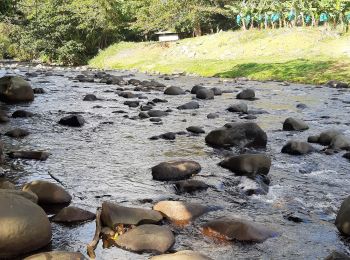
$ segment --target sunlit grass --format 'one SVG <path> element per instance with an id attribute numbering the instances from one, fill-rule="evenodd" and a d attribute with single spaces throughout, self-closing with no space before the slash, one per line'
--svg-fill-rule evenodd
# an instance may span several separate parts
<path id="1" fill-rule="evenodd" d="M 339 36 L 336 32 L 321 29 L 297 28 L 295 29 L 265 30 L 226 32 L 195 38 L 187 39 L 174 43 L 122 43 L 116 44 L 100 52 L 95 58 L 90 61 L 90 66 L 98 68 L 127 69 L 138 69 L 142 71 L 167 73 L 180 72 L 186 72 L 206 76 L 229 77 L 245 77 L 257 80 L 283 80 L 295 82 L 321 84 L 331 79 L 350 81 L 350 35 Z"/>

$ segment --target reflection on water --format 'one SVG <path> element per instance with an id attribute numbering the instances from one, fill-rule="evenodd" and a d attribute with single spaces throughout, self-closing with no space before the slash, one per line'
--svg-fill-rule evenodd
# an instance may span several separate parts
<path id="1" fill-rule="evenodd" d="M 305 140 L 309 136 L 330 128 L 347 129 L 349 108 L 341 101 L 350 101 L 350 92 L 340 92 L 334 89 L 297 85 L 283 86 L 275 82 L 261 83 L 255 82 L 223 83 L 215 78 L 202 78 L 180 77 L 169 81 L 141 74 L 134 76 L 139 79 L 153 78 L 168 85 L 176 85 L 188 89 L 199 82 L 209 87 L 219 87 L 233 92 L 208 101 L 199 101 L 201 108 L 194 111 L 178 111 L 175 107 L 192 100 L 192 95 L 166 97 L 160 92 L 142 93 L 150 100 L 157 97 L 167 99 L 169 103 L 157 103 L 157 110 L 173 109 L 169 116 L 163 118 L 163 125 L 156 125 L 147 120 L 131 120 L 113 111 L 124 110 L 129 117 L 137 116 L 139 112 L 137 108 L 129 108 L 123 104 L 125 100 L 116 94 L 117 86 L 94 83 L 79 83 L 72 80 L 79 72 L 72 70 L 62 70 L 58 68 L 51 77 L 40 73 L 38 77 L 31 78 L 33 86 L 44 88 L 48 93 L 36 96 L 35 101 L 29 105 L 7 106 L 3 108 L 10 113 L 17 109 L 26 109 L 36 114 L 32 119 L 12 119 L 9 124 L 0 126 L 2 133 L 13 127 L 27 128 L 32 134 L 20 141 L 2 137 L 9 149 L 44 149 L 52 154 L 46 162 L 40 162 L 13 160 L 10 168 L 3 169 L 7 176 L 19 186 L 31 180 L 43 179 L 52 181 L 49 172 L 59 179 L 73 196 L 73 204 L 94 211 L 105 199 L 126 205 L 151 208 L 152 204 L 140 203 L 145 199 L 180 199 L 212 206 L 221 206 L 223 210 L 208 213 L 190 225 L 183 228 L 171 226 L 176 235 L 174 250 L 193 249 L 204 253 L 215 259 L 321 259 L 334 249 L 344 250 L 348 246 L 340 239 L 333 223 L 336 212 L 342 200 L 349 194 L 348 162 L 340 155 L 328 156 L 317 153 L 303 157 L 294 157 L 279 153 L 281 148 L 288 139 Z M 239 178 L 216 164 L 229 152 L 217 151 L 205 145 L 204 136 L 178 135 L 175 141 L 158 140 L 153 142 L 149 137 L 171 131 L 176 132 L 183 131 L 190 125 L 202 126 L 206 132 L 232 121 L 243 121 L 238 115 L 225 111 L 229 105 L 239 102 L 235 98 L 237 86 L 254 88 L 259 99 L 248 104 L 250 110 L 268 112 L 257 115 L 257 123 L 267 132 L 269 141 L 267 151 L 274 159 L 270 174 L 272 181 L 269 194 L 247 198 L 236 188 Z M 199 228 L 205 221 L 218 217 L 232 215 L 255 220 L 280 231 L 281 235 L 256 245 L 237 243 L 222 243 L 202 236 Z M 162 161 L 181 158 L 190 159 L 200 162 L 203 172 L 194 178 L 207 182 L 212 187 L 205 192 L 183 195 L 176 195 L 172 186 L 152 180 L 150 168 Z M 73 227 L 53 224 L 54 235 L 52 249 L 79 251 L 85 253 L 87 243 L 93 238 L 95 224 L 93 222 Z M 138 255 L 114 247 L 103 251 L 101 242 L 96 252 L 98 259 L 147 259 L 148 255 Z M 301 133 L 288 133 L 280 131 L 284 119 L 291 116 L 302 118 L 308 121 L 311 130 Z M 80 112 L 87 122 L 82 129 L 65 128 L 57 124 L 59 118 L 71 112 Z M 309 222 L 296 224 L 283 218 L 284 211 L 301 209 L 308 212 Z M 85 94 L 94 94 L 103 100 L 92 102 L 82 102 Z M 207 120 L 207 114 L 219 112 L 220 118 Z M 302 110 L 295 107 L 302 102 L 309 107 Z M 15 72 L 23 75 L 29 69 L 21 68 Z M 115 72 L 116 76 L 130 73 Z M 327 114 L 330 118 L 320 119 Z M 127 90 L 133 86 L 124 86 Z"/>

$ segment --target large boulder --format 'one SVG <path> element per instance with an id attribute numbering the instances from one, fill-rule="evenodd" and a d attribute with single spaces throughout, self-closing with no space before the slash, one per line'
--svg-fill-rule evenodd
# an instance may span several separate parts
<path id="1" fill-rule="evenodd" d="M 315 148 L 308 143 L 304 142 L 294 141 L 290 141 L 285 145 L 284 145 L 281 151 L 283 153 L 289 154 L 292 155 L 302 155 L 314 152 L 315 150 Z"/>
<path id="2" fill-rule="evenodd" d="M 236 98 L 238 99 L 253 100 L 255 99 L 255 93 L 253 89 L 246 89 L 237 94 Z"/>
<path id="3" fill-rule="evenodd" d="M 231 241 L 234 240 L 249 242 L 262 242 L 269 238 L 276 236 L 277 234 L 263 225 L 248 220 L 235 218 L 221 218 L 216 220 L 208 222 L 202 226 L 204 235 L 211 236 Z"/>
<path id="4" fill-rule="evenodd" d="M 74 252 L 58 251 L 51 251 L 53 252 L 48 252 L 40 253 L 24 258 L 24 260 L 87 260 L 87 259 L 82 253 L 78 252 Z"/>
<path id="5" fill-rule="evenodd" d="M 196 94 L 196 98 L 205 100 L 214 99 L 214 91 L 210 89 L 203 88 L 203 89 L 198 90 Z"/>
<path id="6" fill-rule="evenodd" d="M 148 209 L 137 208 L 127 207 L 121 206 L 113 203 L 107 202 L 103 202 L 102 207 L 101 219 L 104 225 L 109 227 L 114 230 L 119 224 L 131 225 L 152 224 L 156 224 L 162 220 L 163 216 L 157 211 L 152 210 Z"/>
<path id="7" fill-rule="evenodd" d="M 171 254 L 167 254 L 151 257 L 150 260 L 210 260 L 212 259 L 200 253 L 189 250 L 183 250 L 185 251 L 181 251 Z"/>
<path id="8" fill-rule="evenodd" d="M 64 208 L 57 213 L 52 219 L 53 222 L 70 223 L 74 223 L 83 222 L 95 219 L 95 214 L 89 211 L 78 208 L 76 207 L 70 206 Z"/>
<path id="9" fill-rule="evenodd" d="M 158 117 L 156 118 L 167 116 L 168 114 L 167 112 L 159 110 L 150 110 L 146 113 L 151 117 Z"/>
<path id="10" fill-rule="evenodd" d="M 34 181 L 27 184 L 23 187 L 23 191 L 33 192 L 34 193 L 38 196 L 39 202 L 39 203 L 46 204 L 60 204 L 67 203 L 71 202 L 72 198 L 70 194 L 63 188 L 57 184 L 45 181 L 37 180 L 38 181 Z"/>
<path id="11" fill-rule="evenodd" d="M 5 133 L 5 135 L 13 138 L 20 138 L 28 136 L 30 134 L 28 130 L 23 129 L 19 128 L 15 128 L 15 129 L 10 130 Z"/>
<path id="12" fill-rule="evenodd" d="M 191 90 L 191 94 L 197 94 L 198 91 L 202 89 L 205 89 L 205 87 L 201 85 L 195 85 Z"/>
<path id="13" fill-rule="evenodd" d="M 267 136 L 265 132 L 255 123 L 229 123 L 223 127 L 212 131 L 207 135 L 205 139 L 206 143 L 212 146 L 217 147 L 221 147 L 225 148 L 232 147 L 240 147 L 238 148 L 246 147 L 265 148 L 267 143 Z"/>
<path id="14" fill-rule="evenodd" d="M 219 165 L 224 168 L 228 169 L 238 175 L 246 176 L 251 178 L 255 178 L 257 174 L 258 175 L 268 175 L 271 165 L 271 161 L 270 157 L 264 154 L 242 154 L 244 155 L 233 156 L 220 162 Z"/>
<path id="15" fill-rule="evenodd" d="M 195 101 L 191 101 L 191 102 L 186 103 L 178 107 L 176 107 L 180 110 L 184 110 L 197 109 L 199 108 L 199 103 Z"/>
<path id="16" fill-rule="evenodd" d="M 285 120 L 283 124 L 283 130 L 286 131 L 301 131 L 309 129 L 309 127 L 304 121 L 300 119 L 292 118 L 290 117 Z"/>
<path id="17" fill-rule="evenodd" d="M 203 181 L 195 180 L 181 180 L 183 181 L 178 181 L 174 183 L 177 193 L 190 193 L 198 191 L 200 191 L 208 189 L 209 186 L 205 183 Z"/>
<path id="18" fill-rule="evenodd" d="M 21 77 L 19 76 L 5 76 L 1 78 L 0 79 L 0 100 L 7 103 L 12 103 L 29 102 L 34 100 L 34 94 L 33 90 L 28 82 Z"/>
<path id="19" fill-rule="evenodd" d="M 185 94 L 185 92 L 182 88 L 174 86 L 172 86 L 167 88 L 166 88 L 164 92 L 165 95 L 181 95 Z"/>
<path id="20" fill-rule="evenodd" d="M 35 194 L 31 192 L 22 191 L 13 189 L 10 187 L 5 187 L 5 189 L 0 189 L 0 196 L 1 198 L 2 194 L 11 194 L 23 197 L 31 201 L 36 204 L 38 203 L 38 196 Z M 12 189 L 9 189 L 10 188 Z"/>
<path id="21" fill-rule="evenodd" d="M 336 226 L 341 233 L 347 236 L 350 236 L 350 196 L 343 201 L 343 202 L 338 212 L 335 223 Z"/>
<path id="22" fill-rule="evenodd" d="M 308 138 L 308 142 L 313 143 L 317 143 L 325 146 L 329 146 L 330 149 L 339 150 L 350 150 L 350 139 L 344 135 L 341 131 L 337 130 L 329 130 L 321 133 L 320 135 L 316 136 L 311 136 Z"/>
<path id="23" fill-rule="evenodd" d="M 208 207 L 202 205 L 197 203 L 192 203 L 181 201 L 161 201 L 154 205 L 153 209 L 162 213 L 169 220 L 179 224 L 186 224 L 207 212 L 208 212 Z"/>
<path id="24" fill-rule="evenodd" d="M 31 201 L 21 196 L 11 193 L 2 193 L 0 197 L 0 220 L 1 218 L 0 227 L 0 258 L 14 258 L 17 256 L 36 250 L 45 246 L 50 242 L 52 235 L 50 223 L 43 209 Z"/>
<path id="25" fill-rule="evenodd" d="M 134 228 L 128 231 L 122 235 L 117 239 L 116 244 L 121 247 L 134 252 L 149 252 L 164 253 L 171 248 L 175 241 L 174 235 L 170 229 L 166 227 L 162 226 L 152 225 L 146 224 Z"/>
<path id="26" fill-rule="evenodd" d="M 243 103 L 238 103 L 240 104 L 235 104 L 230 106 L 227 110 L 230 112 L 235 113 L 246 113 L 244 114 L 248 113 L 248 108 L 247 104 Z"/>
<path id="27" fill-rule="evenodd" d="M 82 127 L 85 123 L 85 122 L 84 118 L 80 115 L 70 115 L 65 117 L 64 117 L 60 119 L 58 123 L 65 126 L 76 127 Z"/>
<path id="28" fill-rule="evenodd" d="M 196 126 L 192 126 L 188 127 L 185 129 L 189 132 L 196 134 L 201 134 L 205 133 L 205 132 L 202 127 Z"/>
<path id="29" fill-rule="evenodd" d="M 179 160 L 177 161 L 173 161 L 163 162 L 153 167 L 152 168 L 152 175 L 154 180 L 163 181 L 174 181 L 187 179 L 191 177 L 191 176 L 200 172 L 201 168 L 200 164 L 194 161 L 184 160 Z"/>
<path id="30" fill-rule="evenodd" d="M 24 110 L 15 110 L 17 111 L 13 112 L 12 117 L 15 118 L 28 118 L 33 116 L 34 114 L 31 112 Z"/>

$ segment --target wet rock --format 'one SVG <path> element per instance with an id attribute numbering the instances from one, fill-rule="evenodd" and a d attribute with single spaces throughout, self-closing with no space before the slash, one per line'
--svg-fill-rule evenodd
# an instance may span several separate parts
<path id="1" fill-rule="evenodd" d="M 58 123 L 65 126 L 76 127 L 82 127 L 85 123 L 85 122 L 84 118 L 80 115 L 70 115 L 65 117 L 64 117 L 60 119 Z"/>
<path id="2" fill-rule="evenodd" d="M 0 166 L 3 162 L 4 164 L 4 145 L 2 141 L 0 139 Z M 2 177 L 2 174 L 4 173 L 0 173 L 0 177 Z"/>
<path id="3" fill-rule="evenodd" d="M 201 128 L 203 127 L 195 126 L 189 126 L 191 127 L 187 127 L 186 130 L 189 132 L 196 134 L 201 134 L 206 132 Z"/>
<path id="4" fill-rule="evenodd" d="M 167 103 L 168 101 L 164 99 L 163 99 L 156 98 L 152 100 L 152 102 L 157 103 Z"/>
<path id="5" fill-rule="evenodd" d="M 198 109 L 199 107 L 199 103 L 195 101 L 190 101 L 192 102 L 189 102 L 178 107 L 176 107 L 180 110 Z"/>
<path id="6" fill-rule="evenodd" d="M 306 109 L 308 106 L 306 104 L 300 103 L 301 104 L 297 104 L 296 107 L 299 109 Z"/>
<path id="7" fill-rule="evenodd" d="M 325 258 L 324 260 L 350 260 L 350 257 L 344 253 L 339 252 L 335 251 L 333 251 L 330 255 Z"/>
<path id="8" fill-rule="evenodd" d="M 9 157 L 13 159 L 20 159 L 37 160 L 44 161 L 48 159 L 49 155 L 49 153 L 42 151 L 12 151 L 8 153 Z"/>
<path id="9" fill-rule="evenodd" d="M 29 102 L 34 100 L 34 93 L 29 83 L 19 76 L 5 76 L 1 78 L 0 79 L 0 101 L 2 101 L 8 103 L 14 103 Z"/>
<path id="10" fill-rule="evenodd" d="M 247 104 L 243 103 L 238 103 L 240 104 L 235 104 L 230 106 L 227 110 L 230 112 L 237 113 L 248 113 L 248 108 Z"/>
<path id="11" fill-rule="evenodd" d="M 50 242 L 52 235 L 50 223 L 43 209 L 31 201 L 21 196 L 11 193 L 5 193 L 1 192 L 0 201 L 0 217 L 1 221 L 0 238 L 0 258 L 14 258 L 22 254 L 37 250 L 45 246 Z"/>
<path id="12" fill-rule="evenodd" d="M 191 90 L 191 94 L 197 94 L 198 91 L 202 89 L 205 89 L 205 87 L 201 85 L 195 85 Z"/>
<path id="13" fill-rule="evenodd" d="M 33 90 L 34 94 L 45 94 L 46 93 L 44 89 L 42 88 L 34 88 Z"/>
<path id="14" fill-rule="evenodd" d="M 215 113 L 209 113 L 207 116 L 208 119 L 214 119 L 219 118 L 219 115 Z"/>
<path id="15" fill-rule="evenodd" d="M 158 123 L 162 121 L 162 119 L 157 117 L 153 118 L 150 118 L 150 121 L 153 122 Z"/>
<path id="16" fill-rule="evenodd" d="M 40 253 L 24 258 L 24 260 L 87 260 L 87 259 L 84 255 L 79 252 L 75 252 L 57 251 L 51 251 L 53 252 L 48 252 Z"/>
<path id="17" fill-rule="evenodd" d="M 241 192 L 248 196 L 257 195 L 267 195 L 269 190 L 269 186 L 270 180 L 265 176 L 261 175 L 257 175 L 254 180 L 250 178 L 244 177 L 242 177 L 240 182 L 238 186 L 239 189 L 240 187 Z"/>
<path id="18" fill-rule="evenodd" d="M 105 74 L 107 75 L 103 77 L 100 81 L 100 83 L 104 83 L 108 85 L 125 85 L 126 82 L 124 81 L 122 77 L 114 76 L 115 75 Z"/>
<path id="19" fill-rule="evenodd" d="M 150 118 L 150 117 L 147 113 L 143 112 L 140 112 L 139 115 L 140 118 L 143 119 Z"/>
<path id="20" fill-rule="evenodd" d="M 175 239 L 173 234 L 169 228 L 163 226 L 151 225 L 142 225 L 137 227 L 130 230 L 124 234 L 120 236 L 116 242 L 118 246 L 134 252 L 149 252 L 164 253 L 170 249 L 175 242 Z"/>
<path id="21" fill-rule="evenodd" d="M 246 176 L 254 179 L 256 175 L 268 175 L 271 165 L 271 161 L 270 157 L 264 154 L 242 154 L 244 155 L 233 156 L 220 162 L 219 165 L 224 168 L 228 169 L 233 172 L 237 175 Z"/>
<path id="22" fill-rule="evenodd" d="M 136 98 L 137 96 L 137 95 L 131 92 L 122 92 L 117 95 L 119 96 L 127 99 Z"/>
<path id="23" fill-rule="evenodd" d="M 157 118 L 167 116 L 168 114 L 167 112 L 159 110 L 150 110 L 149 112 L 148 110 L 148 115 L 151 117 L 159 117 Z"/>
<path id="24" fill-rule="evenodd" d="M 177 193 L 191 193 L 208 189 L 209 186 L 205 183 L 203 181 L 195 180 L 185 180 L 181 181 L 178 181 L 174 183 Z"/>
<path id="25" fill-rule="evenodd" d="M 6 189 L 15 190 L 16 188 L 14 184 L 8 181 L 0 181 L 0 189 Z"/>
<path id="26" fill-rule="evenodd" d="M 283 130 L 286 131 L 301 131 L 309 129 L 309 127 L 303 120 L 294 118 L 288 118 L 284 121 L 283 126 Z"/>
<path id="27" fill-rule="evenodd" d="M 129 81 L 128 79 L 128 84 L 130 84 L 136 86 L 140 85 L 141 83 L 141 81 L 136 79 L 130 79 Z"/>
<path id="28" fill-rule="evenodd" d="M 14 118 L 25 118 L 32 117 L 34 114 L 28 111 L 22 110 L 18 110 L 16 111 L 12 114 L 13 119 Z"/>
<path id="29" fill-rule="evenodd" d="M 168 132 L 166 133 L 165 133 L 159 136 L 161 138 L 167 140 L 175 140 L 176 138 L 176 134 L 172 132 Z"/>
<path id="30" fill-rule="evenodd" d="M 189 250 L 183 250 L 185 251 L 181 251 L 171 254 L 167 254 L 151 257 L 150 260 L 210 260 L 212 259 L 200 253 Z"/>
<path id="31" fill-rule="evenodd" d="M 95 219 L 95 214 L 91 212 L 75 207 L 71 206 L 70 206 L 62 209 L 59 213 L 55 215 L 52 219 L 53 222 L 68 223 L 72 223 L 83 222 L 93 220 Z"/>
<path id="32" fill-rule="evenodd" d="M 307 217 L 304 213 L 296 211 L 297 212 L 288 212 L 282 216 L 286 219 L 286 220 L 297 223 L 307 222 L 309 221 Z"/>
<path id="33" fill-rule="evenodd" d="M 0 110 L 0 123 L 6 123 L 10 121 L 9 117 L 8 116 L 4 111 Z"/>
<path id="34" fill-rule="evenodd" d="M 316 143 L 318 143 L 325 146 L 330 145 L 333 139 L 337 136 L 343 133 L 339 132 L 341 131 L 335 130 L 329 130 L 321 133 L 318 137 Z M 316 140 L 316 137 L 313 137 L 314 140 Z"/>
<path id="35" fill-rule="evenodd" d="M 187 160 L 179 160 L 177 161 L 173 161 L 163 162 L 153 167 L 152 168 L 152 175 L 154 180 L 163 181 L 174 181 L 187 179 L 191 177 L 191 176 L 200 172 L 201 168 L 200 164 L 196 162 Z"/>
<path id="36" fill-rule="evenodd" d="M 192 203 L 181 201 L 161 201 L 154 205 L 153 209 L 162 213 L 165 217 L 171 221 L 181 224 L 186 224 L 189 222 L 194 220 L 200 216 L 208 212 L 208 207 L 202 205 L 197 203 Z"/>
<path id="37" fill-rule="evenodd" d="M 350 150 L 350 139 L 346 136 L 342 134 L 335 136 L 332 140 L 332 141 L 329 146 L 330 149 L 337 150 Z"/>
<path id="38" fill-rule="evenodd" d="M 165 89 L 164 94 L 167 95 L 181 95 L 185 94 L 185 92 L 182 88 L 174 86 L 170 86 L 172 87 L 167 87 L 169 88 Z"/>
<path id="39" fill-rule="evenodd" d="M 347 160 L 350 160 L 350 152 L 345 154 L 344 153 L 343 158 L 349 159 Z"/>
<path id="40" fill-rule="evenodd" d="M 204 100 L 214 99 L 214 94 L 213 90 L 204 88 L 199 90 L 198 90 L 196 94 L 196 98 Z"/>
<path id="41" fill-rule="evenodd" d="M 2 194 L 11 194 L 15 195 L 20 196 L 31 201 L 36 204 L 38 203 L 38 199 L 37 195 L 31 192 L 19 191 L 20 190 L 10 189 L 0 189 L 0 196 L 1 198 Z"/>
<path id="42" fill-rule="evenodd" d="M 30 134 L 28 130 L 23 129 L 19 128 L 14 128 L 16 129 L 13 129 L 5 133 L 5 135 L 13 138 L 21 138 L 29 135 Z"/>
<path id="43" fill-rule="evenodd" d="M 204 235 L 206 235 L 215 237 L 231 241 L 234 240 L 250 242 L 262 242 L 269 238 L 276 236 L 277 234 L 263 225 L 247 220 L 240 219 L 236 218 L 221 218 L 216 220 L 208 222 L 202 226 Z"/>
<path id="44" fill-rule="evenodd" d="M 218 96 L 222 95 L 222 90 L 220 88 L 216 87 L 210 89 L 214 92 L 215 97 L 216 96 Z"/>
<path id="45" fill-rule="evenodd" d="M 119 224 L 130 225 L 154 224 L 156 224 L 162 220 L 163 216 L 157 211 L 152 210 L 148 209 L 137 208 L 127 207 L 121 206 L 113 203 L 107 202 L 103 202 L 102 207 L 101 219 L 104 225 L 109 227 L 114 230 Z"/>
<path id="46" fill-rule="evenodd" d="M 326 83 L 327 88 L 328 87 L 337 88 L 349 88 L 349 84 L 347 84 L 347 83 L 334 80 L 332 80 Z"/>
<path id="47" fill-rule="evenodd" d="M 24 191 L 32 192 L 38 196 L 38 202 L 42 204 L 60 204 L 67 203 L 71 202 L 72 198 L 70 194 L 63 188 L 57 184 L 45 181 L 38 180 L 26 184 L 23 188 L 23 192 Z"/>
<path id="48" fill-rule="evenodd" d="M 126 101 L 125 100 L 124 105 L 126 105 L 130 107 L 135 108 L 139 106 L 140 102 L 138 101 Z"/>
<path id="49" fill-rule="evenodd" d="M 154 107 L 150 105 L 142 105 L 140 108 L 141 111 L 148 111 L 152 109 Z"/>
<path id="50" fill-rule="evenodd" d="M 221 128 L 212 131 L 207 135 L 205 139 L 206 143 L 212 146 L 217 147 L 221 147 L 225 148 L 232 147 L 246 147 L 265 148 L 267 143 L 267 136 L 265 132 L 255 123 L 230 123 Z"/>
<path id="51" fill-rule="evenodd" d="M 238 99 L 253 100 L 255 99 L 255 93 L 253 89 L 246 89 L 237 94 L 236 98 Z"/>
<path id="52" fill-rule="evenodd" d="M 320 136 L 309 136 L 308 138 L 308 142 L 311 143 L 318 143 L 319 137 Z"/>
<path id="53" fill-rule="evenodd" d="M 316 149 L 309 144 L 310 143 L 295 141 L 290 141 L 282 148 L 281 152 L 284 153 L 292 155 L 303 155 L 314 152 L 315 150 Z"/>
<path id="54" fill-rule="evenodd" d="M 343 201 L 337 215 L 335 222 L 335 224 L 340 233 L 341 233 L 346 236 L 350 236 L 350 196 Z"/>
<path id="55" fill-rule="evenodd" d="M 75 79 L 79 81 L 79 82 L 86 83 L 92 83 L 94 82 L 94 78 L 93 77 L 88 75 L 84 75 L 80 74 L 81 75 L 77 75 Z"/>
<path id="56" fill-rule="evenodd" d="M 87 94 L 83 99 L 83 101 L 96 101 L 99 99 L 93 94 Z"/>

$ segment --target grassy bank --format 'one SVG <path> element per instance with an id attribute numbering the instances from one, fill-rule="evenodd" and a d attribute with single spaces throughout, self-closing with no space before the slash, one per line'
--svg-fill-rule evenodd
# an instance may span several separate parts
<path id="1" fill-rule="evenodd" d="M 158 43 L 154 42 L 140 43 L 130 43 L 124 42 L 113 45 L 102 51 L 93 59 L 89 63 L 90 67 L 114 69 L 138 69 L 143 71 L 169 73 L 178 72 L 187 72 L 204 76 L 235 77 L 245 77 L 257 80 L 283 80 L 294 82 L 321 84 L 332 79 L 350 82 L 350 34 L 341 36 L 335 32 L 328 31 L 323 28 L 296 28 L 294 29 L 260 30 L 226 32 L 195 38 L 187 39 L 174 43 Z"/>

